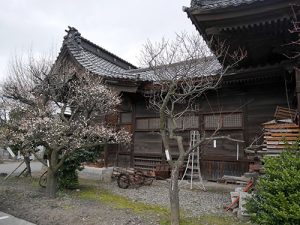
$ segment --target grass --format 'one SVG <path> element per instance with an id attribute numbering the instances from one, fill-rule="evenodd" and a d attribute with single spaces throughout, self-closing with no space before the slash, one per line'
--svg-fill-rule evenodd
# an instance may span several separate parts
<path id="1" fill-rule="evenodd" d="M 97 184 L 99 182 L 84 180 L 85 185 L 80 187 L 80 192 L 74 190 L 70 191 L 61 191 L 57 194 L 60 196 L 67 195 L 71 195 L 77 198 L 90 201 L 96 201 L 110 205 L 115 208 L 122 209 L 128 209 L 133 211 L 134 213 L 142 215 L 154 215 L 158 217 L 161 225 L 169 225 L 170 223 L 169 217 L 170 213 L 169 209 L 165 207 L 157 205 L 153 205 L 134 201 L 127 198 L 110 192 L 106 190 L 101 189 Z M 247 224 L 251 225 L 251 222 L 242 222 L 232 216 L 221 216 L 212 214 L 204 215 L 200 217 L 187 217 L 185 212 L 181 212 L 181 216 L 182 218 L 180 224 L 183 225 L 240 225 Z M 9 181 L 13 181 L 22 179 L 26 183 L 31 184 L 32 187 L 38 187 L 38 178 L 16 178 L 12 177 Z M 71 210 L 74 206 L 67 204 L 63 205 L 63 210 Z M 218 191 L 222 192 L 224 190 L 217 190 L 213 189 L 212 191 Z"/>
<path id="2" fill-rule="evenodd" d="M 85 185 L 81 186 L 79 192 L 74 190 L 65 192 L 65 191 L 58 193 L 61 195 L 67 194 L 66 195 L 70 194 L 81 199 L 91 201 L 96 201 L 110 205 L 115 208 L 120 209 L 127 209 L 131 210 L 135 213 L 141 215 L 145 215 L 150 214 L 158 216 L 160 220 L 160 225 L 169 225 L 170 223 L 169 217 L 170 213 L 169 209 L 165 207 L 157 205 L 153 205 L 134 201 L 127 198 L 110 192 L 102 189 L 97 185 L 97 181 L 90 180 L 80 179 Z M 204 215 L 199 217 L 187 217 L 185 212 L 181 212 L 181 216 L 182 218 L 180 222 L 181 225 L 240 225 L 247 224 L 251 225 L 251 222 L 241 222 L 236 218 L 232 216 L 222 216 L 211 214 Z M 222 189 L 216 188 L 212 188 L 207 191 L 214 192 L 225 192 L 227 191 Z M 38 179 L 32 179 L 31 182 L 34 187 L 38 186 Z M 63 207 L 66 211 L 72 209 L 72 206 L 68 205 L 64 205 Z"/>
<path id="3" fill-rule="evenodd" d="M 169 211 L 167 208 L 160 206 L 142 203 L 140 202 L 135 202 L 125 197 L 119 195 L 113 194 L 108 191 L 100 189 L 97 189 L 93 187 L 88 187 L 90 188 L 85 188 L 81 191 L 76 193 L 75 195 L 82 199 L 89 200 L 93 200 L 103 202 L 113 206 L 114 207 L 120 209 L 129 209 L 136 213 L 140 214 L 153 213 L 157 214 L 161 216 L 165 216 L 169 215 Z"/>
<path id="4" fill-rule="evenodd" d="M 31 183 L 33 187 L 40 187 L 39 184 L 39 179 L 37 178 L 31 178 Z"/>
<path id="5" fill-rule="evenodd" d="M 87 186 L 82 187 L 80 192 L 73 192 L 73 194 L 81 199 L 97 201 L 108 204 L 116 208 L 121 209 L 129 209 L 136 213 L 141 215 L 152 214 L 159 216 L 161 225 L 169 225 L 170 223 L 169 217 L 170 213 L 169 209 L 165 207 L 138 202 L 133 201 L 127 198 L 110 192 L 105 190 L 100 189 L 96 187 Z M 192 218 L 186 217 L 184 212 L 181 212 L 182 218 L 180 224 L 183 225 L 241 225 L 246 223 L 244 222 L 242 223 L 235 218 L 231 216 L 205 215 L 198 217 L 194 217 Z"/>

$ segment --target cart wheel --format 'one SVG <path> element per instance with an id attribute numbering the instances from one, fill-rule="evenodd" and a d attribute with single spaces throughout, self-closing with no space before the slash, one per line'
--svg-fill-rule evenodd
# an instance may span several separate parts
<path id="1" fill-rule="evenodd" d="M 47 171 L 46 171 L 40 176 L 39 181 L 39 185 L 44 188 L 46 188 L 47 180 Z"/>
<path id="2" fill-rule="evenodd" d="M 119 187 L 125 189 L 127 189 L 129 187 L 130 183 L 130 179 L 129 175 L 122 173 L 118 176 L 117 182 Z"/>
<path id="3" fill-rule="evenodd" d="M 138 186 L 142 186 L 144 184 L 145 180 L 145 176 L 143 172 L 139 170 L 137 170 L 134 175 L 135 184 Z"/>
<path id="4" fill-rule="evenodd" d="M 149 186 L 153 183 L 154 179 L 153 177 L 146 177 L 144 181 L 144 185 L 148 185 Z"/>

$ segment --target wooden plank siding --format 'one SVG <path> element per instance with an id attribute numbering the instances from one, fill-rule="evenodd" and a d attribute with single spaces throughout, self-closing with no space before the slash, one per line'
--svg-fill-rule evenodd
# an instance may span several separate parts
<path id="1" fill-rule="evenodd" d="M 201 171 L 203 178 L 203 179 L 208 180 L 216 181 L 222 177 L 222 176 L 230 174 L 230 175 L 235 176 L 239 176 L 243 175 L 243 173 L 248 171 L 249 163 L 250 162 L 244 161 L 238 161 L 240 162 L 232 161 L 228 161 L 208 160 L 202 160 L 201 163 Z"/>
<path id="2" fill-rule="evenodd" d="M 269 79 L 262 81 L 255 81 L 244 84 L 239 83 L 228 86 L 225 85 L 218 89 L 210 92 L 195 101 L 197 108 L 197 112 L 193 114 L 194 118 L 192 124 L 197 124 L 197 128 L 184 127 L 183 123 L 184 119 L 178 122 L 180 125 L 178 132 L 183 136 L 185 148 L 189 146 L 189 129 L 198 129 L 201 135 L 209 136 L 213 133 L 214 129 L 205 126 L 205 123 L 214 121 L 214 116 L 221 116 L 223 125 L 219 132 L 219 135 L 228 135 L 233 138 L 246 141 L 239 145 L 239 157 L 237 161 L 237 143 L 226 140 L 218 140 L 216 148 L 210 143 L 201 146 L 202 154 L 201 163 L 201 167 L 204 179 L 211 180 L 216 180 L 225 175 L 239 176 L 248 170 L 249 161 L 244 153 L 243 149 L 262 133 L 262 128 L 261 124 L 267 121 L 272 120 L 277 106 L 287 107 L 287 95 L 292 96 L 293 89 L 290 84 L 286 89 L 284 79 L 276 77 L 276 79 Z M 131 147 L 131 151 L 120 150 L 118 158 L 119 165 L 131 165 L 137 168 L 143 168 L 148 170 L 155 169 L 156 165 L 165 163 L 165 158 L 163 144 L 159 133 L 158 120 L 158 113 L 150 110 L 147 106 L 146 99 L 143 98 L 142 94 L 137 94 L 132 100 L 133 106 L 133 110 L 131 127 L 133 135 L 133 139 Z M 178 156 L 178 149 L 175 141 L 171 141 L 171 147 L 170 151 L 174 159 Z M 290 106 L 293 106 L 291 96 L 289 101 Z M 125 164 L 126 160 L 130 160 L 130 164 Z M 209 118 L 205 116 L 213 115 Z M 289 89 L 289 93 L 285 92 Z"/>

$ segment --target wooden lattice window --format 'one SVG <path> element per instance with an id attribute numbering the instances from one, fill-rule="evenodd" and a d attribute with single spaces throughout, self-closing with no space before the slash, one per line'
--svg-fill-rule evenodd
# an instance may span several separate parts
<path id="1" fill-rule="evenodd" d="M 158 130 L 159 128 L 159 122 L 160 124 L 159 118 L 138 118 L 140 119 L 136 119 L 136 129 L 139 130 Z"/>
<path id="2" fill-rule="evenodd" d="M 198 129 L 199 127 L 199 117 L 194 115 L 189 115 L 176 119 L 177 127 L 175 128 L 180 129 L 184 129 L 182 130 L 189 129 Z M 170 119 L 168 122 L 168 126 L 170 126 L 172 125 Z"/>
<path id="3" fill-rule="evenodd" d="M 148 120 L 149 124 L 148 126 L 150 130 L 155 129 L 159 129 L 160 127 L 160 122 L 159 118 L 151 118 Z"/>
<path id="4" fill-rule="evenodd" d="M 182 123 L 183 125 L 182 118 L 177 118 L 176 121 L 177 126 L 176 129 L 182 129 Z M 168 119 L 168 127 L 173 127 L 173 122 L 172 124 L 171 119 Z"/>
<path id="5" fill-rule="evenodd" d="M 230 113 L 224 114 L 226 113 L 222 114 L 216 114 L 204 115 L 204 128 L 209 130 L 210 129 L 225 128 L 223 129 L 238 128 L 242 128 L 243 126 L 242 117 L 242 113 Z"/>
<path id="6" fill-rule="evenodd" d="M 160 119 L 158 118 L 140 118 L 136 119 L 136 129 L 139 130 L 159 130 L 160 128 Z M 176 129 L 190 129 L 199 128 L 199 120 L 198 116 L 192 115 L 188 115 L 190 116 L 186 116 L 176 119 L 176 123 L 177 125 Z M 169 128 L 171 126 L 172 126 L 171 120 L 169 118 L 168 123 Z"/>
<path id="7" fill-rule="evenodd" d="M 226 128 L 241 128 L 242 126 L 242 114 L 240 113 L 235 113 L 233 114 L 227 114 L 227 115 L 225 114 L 223 118 L 223 127 Z"/>
<path id="8" fill-rule="evenodd" d="M 136 122 L 136 129 L 141 130 L 147 130 L 149 129 L 148 124 L 148 119 L 137 119 Z"/>
<path id="9" fill-rule="evenodd" d="M 192 115 L 188 116 L 184 116 L 183 119 L 183 129 L 191 129 L 195 128 L 195 129 L 199 128 L 199 120 L 198 116 Z"/>

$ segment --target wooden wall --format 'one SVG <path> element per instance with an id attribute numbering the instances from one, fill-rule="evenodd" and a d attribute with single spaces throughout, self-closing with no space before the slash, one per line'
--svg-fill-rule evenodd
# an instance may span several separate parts
<path id="1" fill-rule="evenodd" d="M 241 175 L 248 170 L 249 161 L 245 155 L 243 149 L 256 139 L 262 132 L 262 123 L 272 120 L 277 106 L 287 107 L 287 98 L 291 107 L 292 105 L 292 93 L 294 91 L 290 83 L 286 88 L 284 79 L 280 76 L 273 79 L 268 79 L 261 81 L 254 81 L 225 84 L 220 88 L 209 93 L 196 100 L 196 105 L 198 105 L 198 111 L 196 115 L 198 118 L 198 129 L 202 135 L 209 136 L 215 130 L 207 128 L 207 123 L 212 115 L 221 116 L 224 127 L 219 131 L 219 135 L 228 135 L 233 138 L 246 141 L 239 145 L 239 157 L 237 160 L 237 144 L 227 140 L 218 140 L 216 148 L 214 148 L 212 143 L 208 143 L 200 147 L 203 153 L 201 161 L 201 169 L 205 179 L 215 180 L 225 175 Z M 162 142 L 157 125 L 158 114 L 148 109 L 146 102 L 142 95 L 131 96 L 132 103 L 132 126 L 133 138 L 132 149 L 118 159 L 122 165 L 128 160 L 138 168 L 154 169 L 157 164 L 165 163 L 165 156 Z M 189 131 L 181 131 L 184 138 L 186 148 L 189 143 Z M 178 152 L 176 143 L 171 143 L 171 153 L 175 158 Z M 234 121 L 239 119 L 240 117 L 241 121 Z M 227 121 L 224 118 L 227 116 Z M 232 122 L 232 127 L 229 126 Z"/>

